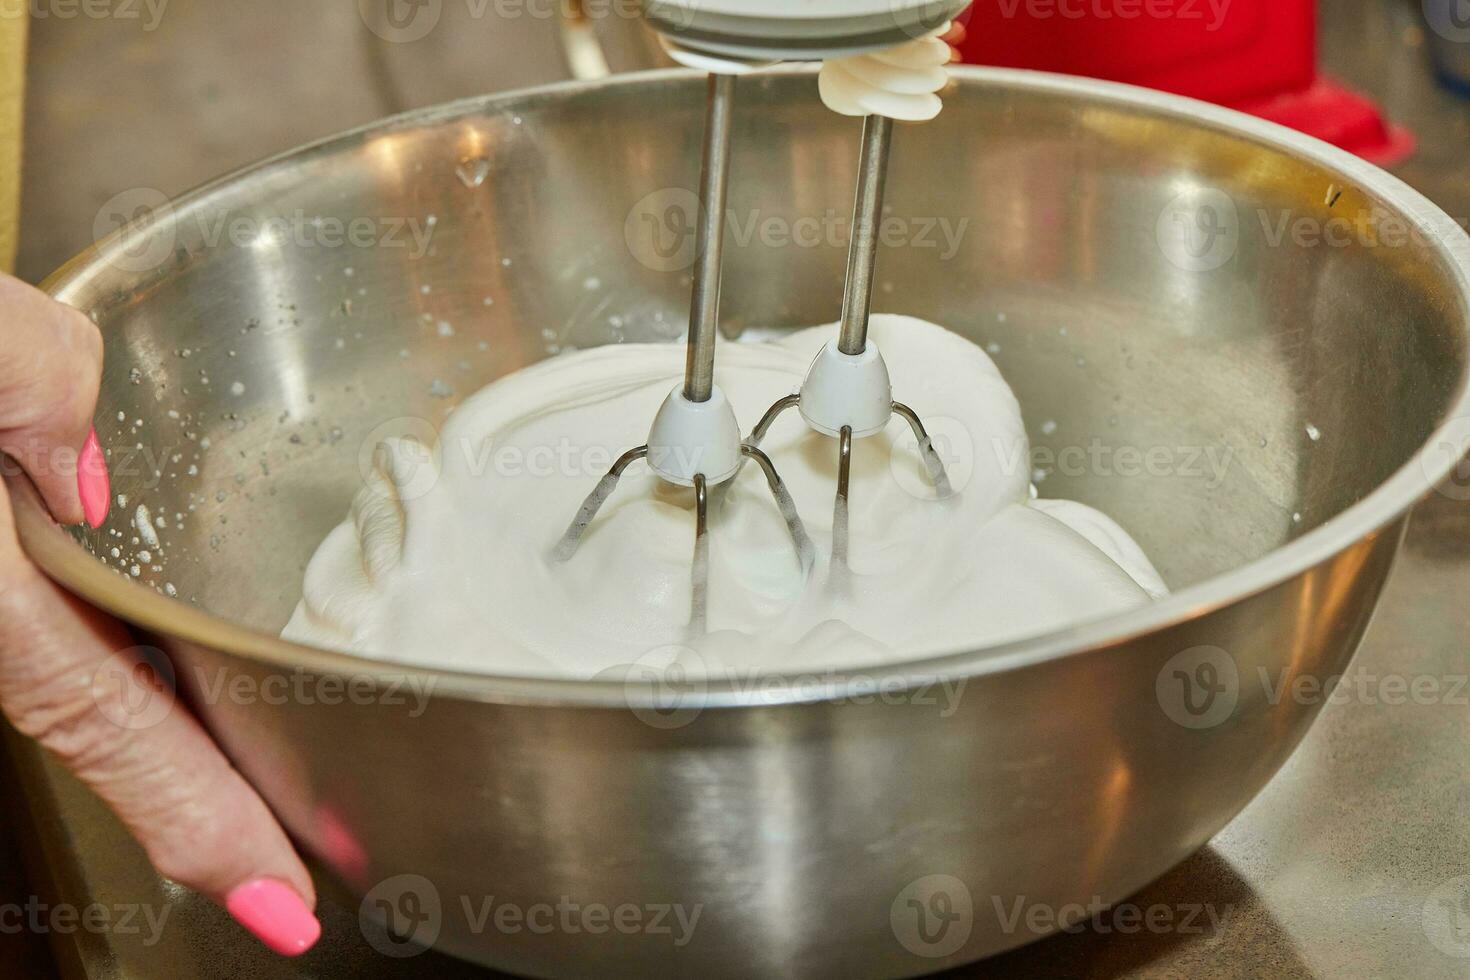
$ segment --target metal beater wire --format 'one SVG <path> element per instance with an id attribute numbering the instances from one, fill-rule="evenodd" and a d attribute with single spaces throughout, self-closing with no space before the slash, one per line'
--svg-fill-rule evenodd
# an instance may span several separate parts
<path id="1" fill-rule="evenodd" d="M 849 554 L 849 494 L 852 448 L 852 427 L 845 426 L 841 429 L 839 441 L 839 467 L 836 493 L 834 502 L 832 558 L 834 566 L 846 566 Z"/>
<path id="2" fill-rule="evenodd" d="M 932 484 L 939 499 L 946 499 L 954 494 L 942 460 L 918 415 L 910 408 L 902 403 L 894 402 L 892 411 L 908 423 L 917 441 L 921 457 L 924 461 Z"/>
<path id="3" fill-rule="evenodd" d="M 645 445 L 628 451 L 616 461 L 610 471 L 602 478 L 594 489 L 585 499 L 576 516 L 558 543 L 553 552 L 554 559 L 559 562 L 569 560 L 576 552 L 586 531 L 601 508 L 614 492 L 623 473 L 633 462 L 646 458 L 650 448 Z"/>
<path id="4" fill-rule="evenodd" d="M 690 622 L 691 630 L 696 636 L 707 632 L 708 616 L 709 549 L 708 532 L 708 498 L 706 480 L 703 474 L 698 474 L 693 478 L 696 504 L 696 524 L 695 543 L 692 567 L 691 611 Z"/>

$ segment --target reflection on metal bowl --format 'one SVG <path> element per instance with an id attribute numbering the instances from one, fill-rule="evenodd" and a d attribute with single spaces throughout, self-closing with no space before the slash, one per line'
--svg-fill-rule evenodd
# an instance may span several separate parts
<path id="1" fill-rule="evenodd" d="M 1201 846 L 1259 791 L 1300 741 L 1318 707 L 1278 695 L 1282 681 L 1340 673 L 1363 634 L 1412 504 L 1455 464 L 1463 444 L 1470 242 L 1448 218 L 1398 181 L 1326 146 L 1226 111 L 1134 89 L 1029 73 L 960 69 L 941 121 L 904 132 L 891 163 L 892 241 L 881 256 L 876 306 L 947 324 L 992 350 L 1028 413 L 1042 490 L 1096 505 L 1132 530 L 1177 592 L 1147 610 L 997 649 L 961 651 L 870 677 L 774 678 L 757 685 L 672 686 L 500 679 L 487 649 L 483 676 L 405 669 L 276 640 L 298 594 L 304 563 L 361 482 L 359 464 L 386 420 L 433 429 L 456 398 L 557 348 L 681 336 L 689 286 L 678 218 L 697 177 L 703 81 L 680 71 L 553 87 L 427 109 L 312 146 L 215 183 L 78 258 L 49 281 L 51 292 L 97 317 L 108 346 L 98 425 L 126 503 L 98 533 L 57 530 L 25 486 L 14 486 L 25 548 L 60 583 L 158 637 L 191 704 L 321 867 L 376 919 L 454 953 L 521 974 L 894 976 L 926 973 L 1023 944 L 1059 921 L 1010 918 L 1017 901 L 1049 909 L 1123 898 Z M 823 110 L 809 72 L 777 71 L 741 80 L 726 283 L 725 327 L 829 323 L 839 309 L 845 235 L 819 233 L 850 212 L 857 125 Z M 138 503 L 163 518 L 162 543 L 132 577 L 109 554 L 131 538 Z M 523 916 L 480 917 L 490 896 Z"/>

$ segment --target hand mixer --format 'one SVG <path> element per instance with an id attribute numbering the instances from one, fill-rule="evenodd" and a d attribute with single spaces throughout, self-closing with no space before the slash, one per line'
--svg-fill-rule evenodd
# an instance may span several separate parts
<path id="1" fill-rule="evenodd" d="M 867 336 L 873 270 L 892 122 L 887 113 L 907 118 L 933 118 L 949 48 L 939 62 L 913 50 L 967 4 L 965 0 L 838 0 L 802 5 L 796 17 L 788 0 L 645 0 L 645 14 L 674 60 L 709 72 L 694 275 L 684 378 L 656 413 L 647 443 L 624 453 L 588 496 L 553 552 L 558 561 L 574 556 L 587 530 L 629 466 L 643 459 L 661 480 L 694 489 L 696 510 L 691 601 L 691 630 L 700 634 L 707 627 L 709 490 L 733 479 L 747 459 L 758 463 L 787 526 L 805 576 L 814 564 L 814 549 L 784 482 L 758 443 L 782 411 L 798 405 L 811 427 L 840 439 L 840 465 L 834 525 L 834 562 L 847 562 L 847 497 L 852 439 L 881 431 L 896 413 L 912 426 L 940 496 L 950 493 L 943 466 L 915 412 L 892 400 L 887 367 Z M 779 61 L 841 58 L 839 86 L 858 93 L 838 111 L 871 115 L 864 127 L 863 159 L 848 269 L 841 338 L 818 356 L 801 391 L 773 405 L 749 439 L 742 441 L 733 409 L 713 378 L 729 168 L 731 123 L 737 76 Z"/>

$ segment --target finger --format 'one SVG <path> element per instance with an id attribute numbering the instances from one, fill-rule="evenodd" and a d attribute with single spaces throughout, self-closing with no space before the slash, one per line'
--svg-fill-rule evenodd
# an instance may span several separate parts
<path id="1" fill-rule="evenodd" d="M 294 956 L 312 946 L 321 930 L 313 914 L 315 895 L 309 874 L 267 806 L 219 751 L 196 720 L 174 700 L 122 626 L 61 590 L 24 560 L 15 537 L 8 499 L 0 491 L 0 706 L 16 728 L 35 739 L 96 792 L 117 814 L 142 844 L 158 872 L 225 905 L 236 919 L 275 951 Z"/>
<path id="2" fill-rule="evenodd" d="M 88 317 L 18 280 L 0 274 L 0 400 L 0 450 L 15 458 L 33 480 L 54 516 L 63 523 L 76 523 L 85 519 L 95 527 L 105 518 L 110 490 L 103 456 L 92 428 L 103 357 L 101 334 Z"/>

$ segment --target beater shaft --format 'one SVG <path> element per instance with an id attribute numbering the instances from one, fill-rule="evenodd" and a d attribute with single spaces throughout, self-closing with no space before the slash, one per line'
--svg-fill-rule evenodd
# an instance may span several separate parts
<path id="1" fill-rule="evenodd" d="M 708 91 L 703 162 L 700 184 L 700 209 L 696 229 L 696 256 L 687 349 L 684 394 L 689 401 L 699 403 L 709 400 L 713 384 L 714 360 L 717 332 L 731 146 L 731 129 L 736 77 L 728 74 L 711 74 L 708 79 Z"/>
<path id="2" fill-rule="evenodd" d="M 838 347 L 846 355 L 860 355 L 866 348 L 877 249 L 893 129 L 893 119 L 877 114 L 864 117 L 858 186 L 855 202 Z"/>

